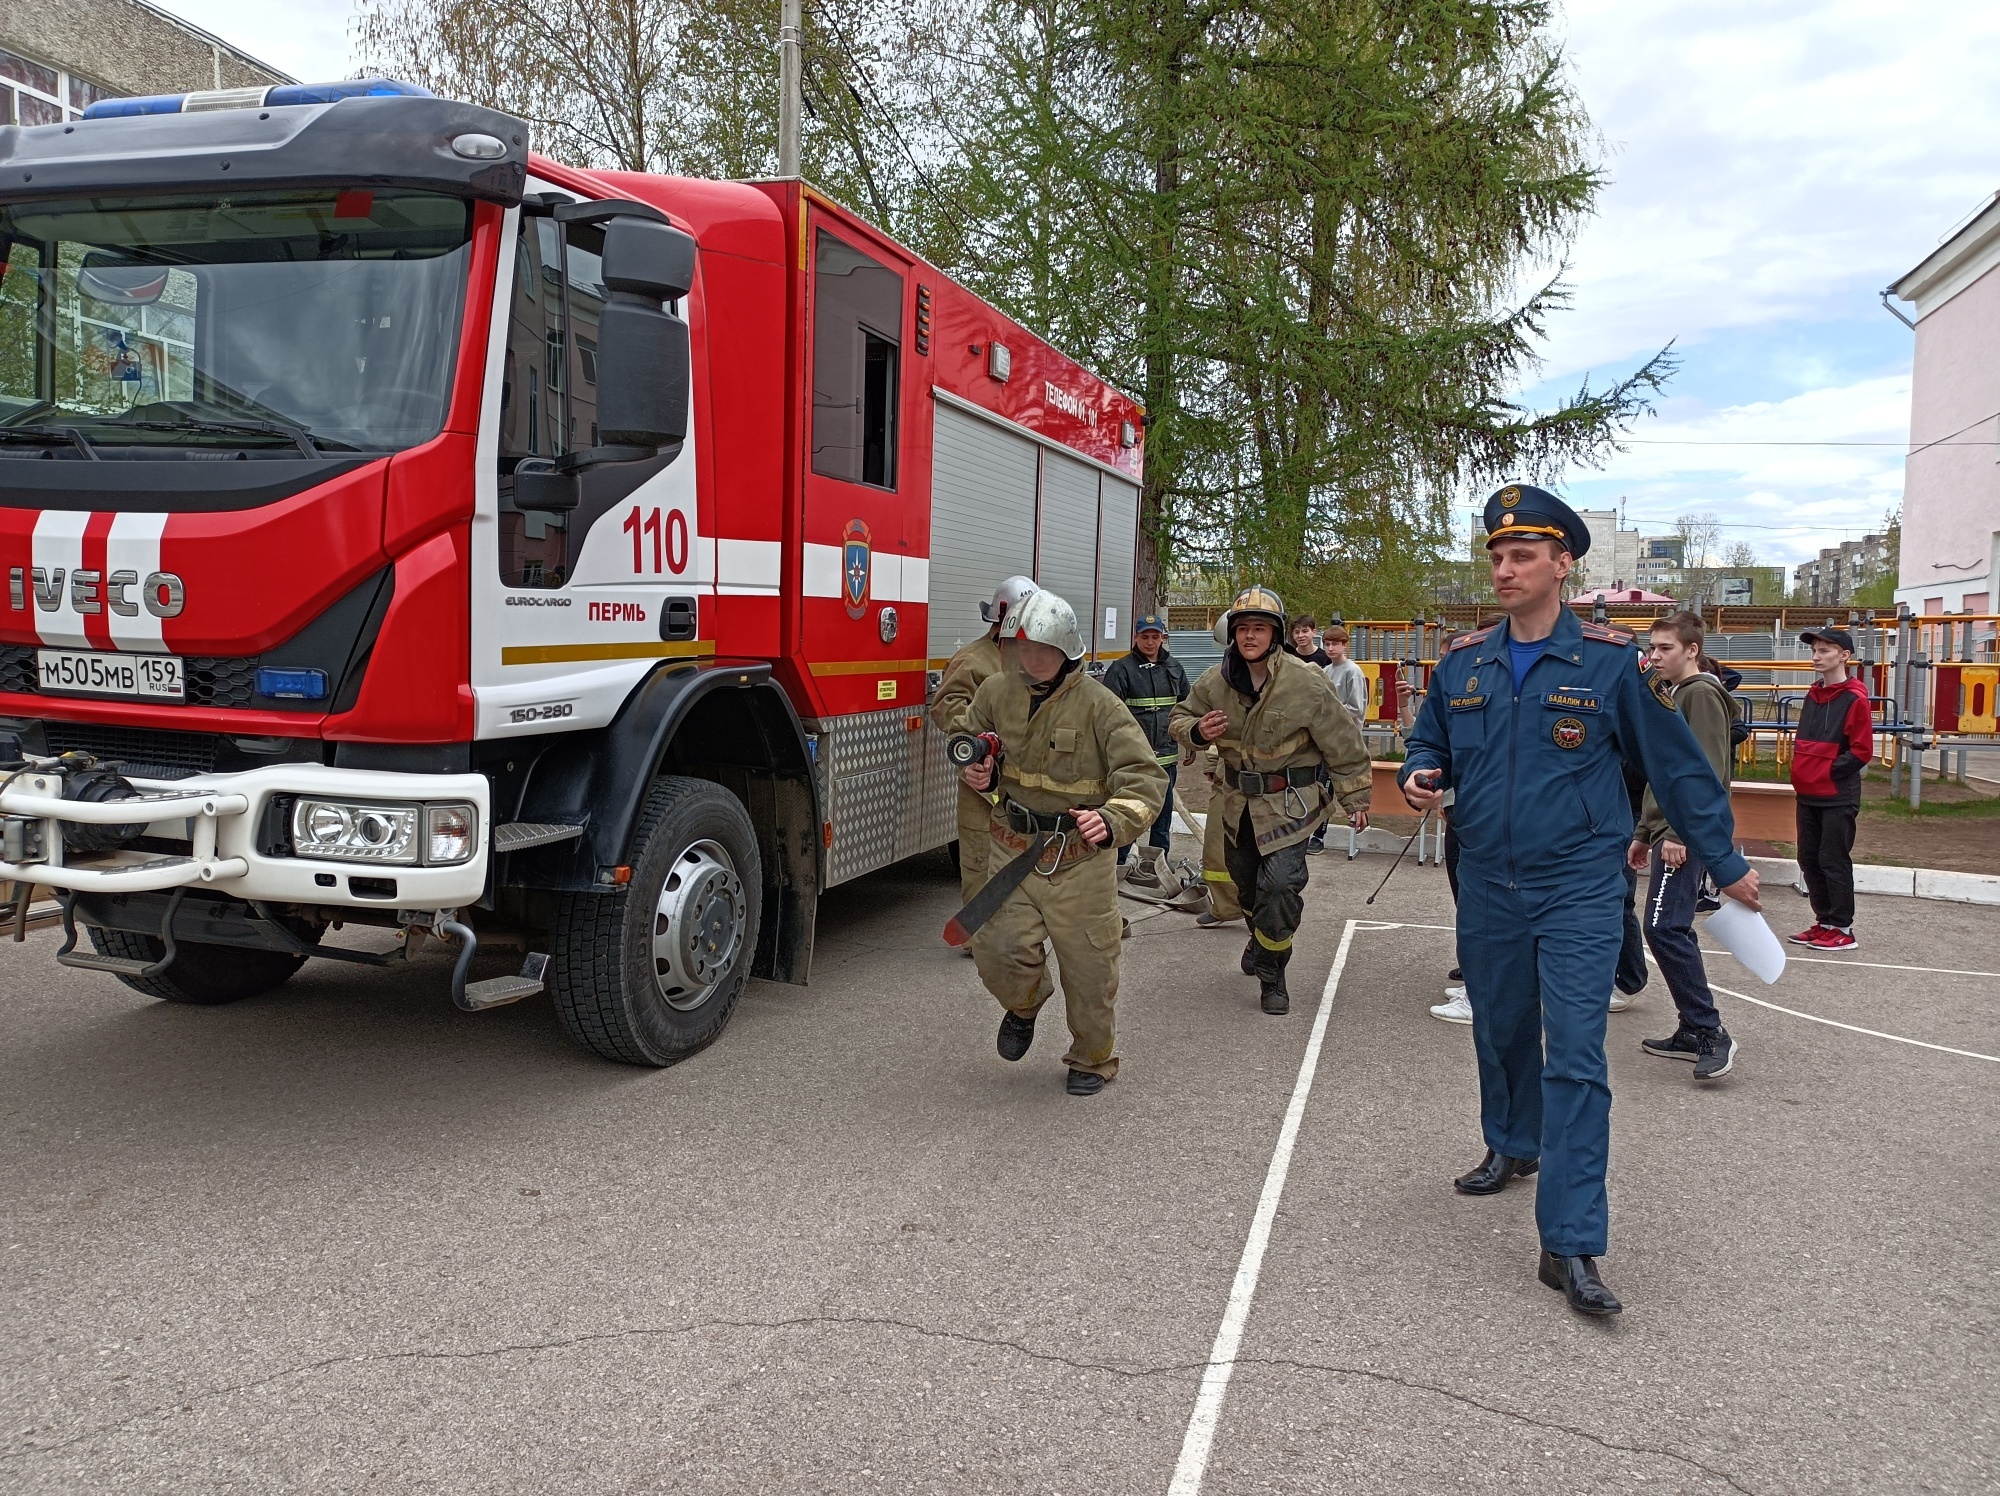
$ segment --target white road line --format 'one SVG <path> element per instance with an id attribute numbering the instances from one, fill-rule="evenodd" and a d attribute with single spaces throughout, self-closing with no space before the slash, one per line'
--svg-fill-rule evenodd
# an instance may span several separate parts
<path id="1" fill-rule="evenodd" d="M 2000 972 L 1949 969 L 1867 962 L 1834 958 L 1810 958 L 1794 955 L 1787 951 L 1787 961 L 1871 968 L 1933 974 L 1962 975 L 1980 977 L 2000 978 Z M 1727 955 L 1731 953 L 1703 948 L 1701 953 L 1705 956 Z"/>
<path id="2" fill-rule="evenodd" d="M 1350 919 L 1346 925 L 1331 968 L 1239 1264 L 1218 1333 L 1214 1341 L 1169 1490 L 1169 1496 L 1197 1496 L 1201 1486 L 1280 1199 L 1338 987 L 1359 922 Z M 1368 926 L 1385 930 L 1397 926 L 1385 924 Z"/>
<path id="3" fill-rule="evenodd" d="M 1978 1060 L 2000 1063 L 2000 1057 L 1927 1042 L 1845 1023 L 1792 1009 L 1711 983 L 1711 990 L 1785 1014 L 1860 1034 Z"/>

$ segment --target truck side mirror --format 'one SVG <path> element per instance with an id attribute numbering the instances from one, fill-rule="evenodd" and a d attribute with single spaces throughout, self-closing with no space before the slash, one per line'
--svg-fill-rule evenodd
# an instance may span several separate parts
<path id="1" fill-rule="evenodd" d="M 543 512 L 563 512 L 575 509 L 580 502 L 581 486 L 578 472 L 562 469 L 554 459 L 542 457 L 520 459 L 513 473 L 513 496 L 515 509 Z"/>
<path id="2" fill-rule="evenodd" d="M 605 444 L 665 448 L 682 442 L 686 436 L 691 378 L 689 327 L 662 304 L 686 296 L 693 279 L 696 244 L 690 236 L 665 223 L 621 215 L 606 223 L 601 272 L 609 297 L 601 311 L 598 335 L 598 439 Z"/>

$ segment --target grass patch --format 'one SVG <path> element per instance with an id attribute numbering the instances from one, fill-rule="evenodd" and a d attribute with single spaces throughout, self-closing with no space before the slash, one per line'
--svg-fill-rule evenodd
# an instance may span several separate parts
<path id="1" fill-rule="evenodd" d="M 1864 814 L 1878 815 L 1887 820 L 1908 822 L 1939 819 L 2000 819 L 2000 797 L 1992 798 L 1974 798 L 1951 801 L 1936 801 L 1926 798 L 1919 809 L 1913 811 L 1905 799 L 1895 799 L 1872 803 L 1864 807 Z"/>

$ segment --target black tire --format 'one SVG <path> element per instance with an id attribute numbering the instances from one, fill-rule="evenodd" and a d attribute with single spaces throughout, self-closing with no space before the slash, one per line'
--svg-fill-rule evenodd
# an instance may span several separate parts
<path id="1" fill-rule="evenodd" d="M 283 952 L 206 945 L 179 941 L 174 962 L 163 973 L 150 977 L 119 976 L 118 980 L 137 992 L 169 1002 L 203 1006 L 223 1005 L 274 990 L 295 975 L 307 958 Z M 90 926 L 87 934 L 100 955 L 157 962 L 164 954 L 164 942 L 152 936 Z"/>
<path id="2" fill-rule="evenodd" d="M 575 1042 L 612 1061 L 657 1067 L 669 1066 L 703 1049 L 721 1034 L 748 981 L 760 926 L 762 878 L 757 838 L 746 811 L 737 797 L 710 781 L 668 775 L 653 782 L 626 849 L 632 880 L 611 893 L 565 894 L 558 902 L 551 938 L 551 996 L 565 1031 Z M 704 910 L 719 910 L 705 930 L 727 923 L 734 935 L 733 955 L 726 944 L 714 948 L 717 965 L 703 984 L 673 987 L 682 973 L 656 955 L 655 936 L 672 934 L 676 921 L 661 913 L 663 901 L 675 897 L 669 877 L 690 901 L 677 905 L 689 919 Z"/>

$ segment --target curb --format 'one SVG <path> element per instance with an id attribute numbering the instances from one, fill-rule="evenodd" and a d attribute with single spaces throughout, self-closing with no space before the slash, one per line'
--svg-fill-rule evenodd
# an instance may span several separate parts
<path id="1" fill-rule="evenodd" d="M 1857 893 L 1907 897 L 2000 907 L 2000 876 L 1941 870 L 1913 869 L 1883 865 L 1857 864 L 1854 868 L 1854 885 Z M 1751 864 L 1763 878 L 1779 880 L 1796 889 L 1803 890 L 1803 877 L 1795 860 L 1775 858 L 1749 858 Z"/>
<path id="2" fill-rule="evenodd" d="M 1861 893 L 2000 907 L 2000 875 L 1991 875 L 1857 863 L 1854 869 L 1855 891 Z M 1804 882 L 1797 862 L 1789 859 L 1752 857 L 1748 859 L 1763 879 L 1774 880 L 1804 893 Z M 1400 853 L 1407 838 L 1371 828 L 1357 837 L 1361 853 Z M 1173 831 L 1200 839 L 1206 824 L 1202 813 L 1175 811 Z M 1333 827 L 1328 852 L 1345 849 L 1337 840 L 1343 828 Z"/>

